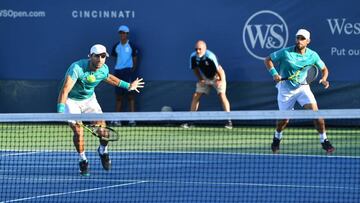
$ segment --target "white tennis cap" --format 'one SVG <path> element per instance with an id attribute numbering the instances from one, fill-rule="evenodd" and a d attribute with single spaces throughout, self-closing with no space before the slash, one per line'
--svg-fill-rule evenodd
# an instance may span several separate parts
<path id="1" fill-rule="evenodd" d="M 301 36 L 305 37 L 305 39 L 310 39 L 310 32 L 305 29 L 299 29 L 296 34 L 296 36 L 302 35 Z"/>
<path id="2" fill-rule="evenodd" d="M 99 54 L 106 53 L 106 56 L 109 57 L 109 55 L 106 50 L 106 47 L 100 44 L 96 44 L 92 46 L 90 50 L 90 55 L 95 54 Z"/>
<path id="3" fill-rule="evenodd" d="M 129 32 L 129 28 L 125 25 L 121 25 L 118 29 L 118 32 L 124 32 L 128 33 Z"/>

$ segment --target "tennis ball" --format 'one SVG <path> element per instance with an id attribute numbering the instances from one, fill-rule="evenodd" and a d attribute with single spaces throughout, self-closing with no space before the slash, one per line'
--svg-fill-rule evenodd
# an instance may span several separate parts
<path id="1" fill-rule="evenodd" d="M 93 75 L 88 75 L 86 79 L 87 79 L 88 82 L 92 83 L 96 81 L 96 77 Z"/>
<path id="2" fill-rule="evenodd" d="M 161 112 L 172 112 L 173 111 L 172 107 L 168 106 L 164 106 L 161 108 Z"/>

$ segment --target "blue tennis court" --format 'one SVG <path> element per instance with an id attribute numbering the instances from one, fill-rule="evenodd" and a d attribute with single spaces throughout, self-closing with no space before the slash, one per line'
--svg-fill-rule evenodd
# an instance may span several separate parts
<path id="1" fill-rule="evenodd" d="M 359 157 L 323 156 L 273 155 L 225 153 L 203 153 L 145 152 L 111 152 L 111 158 L 114 165 L 110 173 L 103 170 L 97 154 L 88 152 L 91 177 L 81 177 L 78 173 L 77 156 L 72 152 L 42 151 L 2 151 L 0 155 L 0 175 L 1 179 L 0 202 L 163 202 L 287 202 L 360 202 L 360 161 Z"/>

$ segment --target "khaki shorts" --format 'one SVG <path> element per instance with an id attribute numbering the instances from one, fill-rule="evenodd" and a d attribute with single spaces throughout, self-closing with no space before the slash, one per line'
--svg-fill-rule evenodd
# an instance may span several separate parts
<path id="1" fill-rule="evenodd" d="M 200 82 L 197 82 L 196 85 L 196 92 L 201 93 L 208 94 L 210 93 L 210 89 L 213 88 L 217 91 L 217 94 L 222 93 L 226 93 L 226 80 L 222 82 L 222 83 L 219 88 L 215 86 L 215 81 L 218 79 L 216 78 L 215 78 L 211 80 L 210 79 L 206 79 L 205 85 L 201 85 Z"/>

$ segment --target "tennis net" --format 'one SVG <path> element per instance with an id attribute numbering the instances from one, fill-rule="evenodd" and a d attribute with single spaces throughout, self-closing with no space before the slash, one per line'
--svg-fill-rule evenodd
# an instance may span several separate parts
<path id="1" fill-rule="evenodd" d="M 0 202 L 181 202 L 341 202 L 360 202 L 360 109 L 346 110 L 294 111 L 236 111 L 228 113 L 224 112 L 157 112 L 82 114 L 73 115 L 49 113 L 35 114 L 0 114 Z M 120 135 L 120 140 L 109 143 L 108 149 L 112 167 L 108 172 L 103 169 L 97 150 L 99 145 L 98 138 L 85 131 L 85 152 L 89 165 L 89 176 L 79 176 L 79 156 L 73 144 L 73 133 L 67 121 L 81 121 L 85 124 L 98 120 L 103 120 Z M 313 120 L 320 118 L 325 119 L 327 137 L 337 150 L 328 155 L 320 143 L 319 136 L 313 125 Z M 273 154 L 272 146 L 276 120 L 291 119 L 281 138 L 279 153 Z M 233 126 L 229 126 L 229 120 Z"/>

